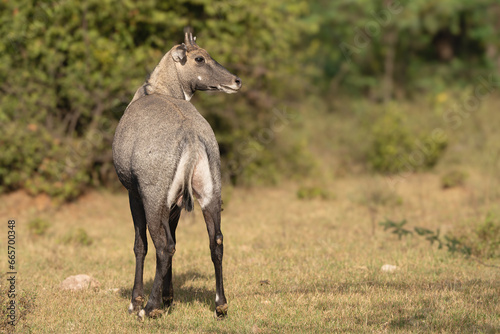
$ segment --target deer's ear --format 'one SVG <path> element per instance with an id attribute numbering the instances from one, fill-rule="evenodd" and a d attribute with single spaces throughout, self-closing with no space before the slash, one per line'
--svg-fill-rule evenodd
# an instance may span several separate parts
<path id="1" fill-rule="evenodd" d="M 172 52 L 172 57 L 174 61 L 178 62 L 182 62 L 186 57 L 187 48 L 186 47 L 184 43 L 176 47 Z"/>

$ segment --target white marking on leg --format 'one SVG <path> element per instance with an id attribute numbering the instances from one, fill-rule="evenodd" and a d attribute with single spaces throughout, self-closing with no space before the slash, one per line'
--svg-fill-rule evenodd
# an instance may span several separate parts
<path id="1" fill-rule="evenodd" d="M 220 299 L 219 295 L 218 294 L 217 292 L 216 295 L 215 301 L 217 304 Z"/>
<path id="2" fill-rule="evenodd" d="M 134 309 L 133 303 L 130 303 L 129 308 L 128 306 L 128 310 L 129 314 L 133 313 Z"/>
<path id="3" fill-rule="evenodd" d="M 141 321 L 143 321 L 145 316 L 145 310 L 143 309 L 138 313 L 138 317 L 139 317 Z"/>
<path id="4" fill-rule="evenodd" d="M 197 79 L 201 81 L 202 79 L 202 77 L 201 76 L 196 77 L 199 78 Z"/>

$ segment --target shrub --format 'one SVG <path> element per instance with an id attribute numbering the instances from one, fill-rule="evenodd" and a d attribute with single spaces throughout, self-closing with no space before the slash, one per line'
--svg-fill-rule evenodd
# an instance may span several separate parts
<path id="1" fill-rule="evenodd" d="M 90 155 L 76 154 L 73 147 L 78 140 L 65 140 L 64 145 L 61 139 L 35 123 L 25 124 L 14 124 L 3 126 L 0 135 L 0 141 L 3 151 L 0 155 L 0 192 L 24 188 L 33 195 L 43 192 L 55 198 L 63 200 L 72 199 L 81 194 L 85 185 L 89 183 Z"/>
<path id="2" fill-rule="evenodd" d="M 408 126 L 403 121 L 403 115 L 390 104 L 384 111 L 381 116 L 376 119 L 372 129 L 373 142 L 367 155 L 368 161 L 371 166 L 375 171 L 390 174 L 406 172 L 412 172 L 429 169 L 435 166 L 443 154 L 447 146 L 447 138 L 431 131 L 431 134 L 421 135 L 412 132 Z"/>
<path id="3" fill-rule="evenodd" d="M 443 175 L 441 179 L 441 184 L 444 189 L 456 187 L 463 186 L 468 175 L 464 172 L 459 170 L 451 170 Z"/>
<path id="4" fill-rule="evenodd" d="M 86 186 L 106 185 L 116 180 L 110 148 L 115 125 L 137 88 L 166 52 L 174 45 L 183 41 L 183 28 L 190 25 L 201 40 L 200 45 L 210 51 L 223 65 L 243 78 L 247 92 L 233 96 L 199 94 L 195 104 L 204 115 L 219 113 L 227 132 L 218 132 L 219 124 L 213 124 L 221 143 L 221 155 L 224 162 L 239 154 L 237 144 L 258 133 L 263 125 L 274 124 L 271 111 L 278 101 L 295 101 L 303 85 L 302 73 L 307 53 L 297 54 L 293 51 L 302 46 L 302 38 L 317 28 L 317 24 L 304 22 L 301 18 L 308 13 L 307 3 L 300 1 L 258 1 L 258 5 L 241 1 L 219 6 L 211 1 L 196 1 L 128 2 L 120 6 L 108 1 L 88 1 L 84 2 L 19 0 L 15 1 L 0 1 L 0 122 L 0 193 L 26 187 L 33 194 L 41 192 L 66 200 L 78 196 Z M 281 150 L 273 148 L 277 141 L 271 141 L 264 150 L 260 150 L 250 164 L 236 166 L 245 171 L 231 176 L 235 179 L 269 177 L 263 182 L 273 182 L 278 174 Z M 96 131 L 102 119 L 109 123 L 102 131 Z M 280 32 L 279 44 L 275 39 L 275 30 Z M 268 15 L 263 15 L 257 8 L 265 8 Z M 295 57 L 282 57 L 293 53 Z M 237 163 L 245 157 L 237 157 Z"/>

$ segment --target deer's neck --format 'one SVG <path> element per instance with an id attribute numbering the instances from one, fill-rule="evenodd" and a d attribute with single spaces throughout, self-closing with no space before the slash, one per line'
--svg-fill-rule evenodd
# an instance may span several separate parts
<path id="1" fill-rule="evenodd" d="M 188 84 L 182 82 L 178 72 L 179 70 L 171 55 L 170 50 L 162 59 L 151 74 L 149 79 L 138 89 L 131 102 L 131 103 L 143 96 L 154 94 L 160 94 L 170 96 L 177 99 L 190 100 L 194 92 Z"/>
<path id="2" fill-rule="evenodd" d="M 176 63 L 171 56 L 171 51 L 169 51 L 162 59 L 151 75 L 149 82 L 154 93 L 171 96 L 175 98 L 187 100 L 189 101 L 194 93 L 188 83 L 183 83 L 179 74 L 180 68 L 181 65 Z"/>

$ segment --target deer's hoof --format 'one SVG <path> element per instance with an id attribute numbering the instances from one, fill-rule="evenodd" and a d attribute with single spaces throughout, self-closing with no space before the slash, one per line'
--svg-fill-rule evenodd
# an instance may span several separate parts
<path id="1" fill-rule="evenodd" d="M 163 315 L 163 311 L 158 309 L 154 309 L 147 313 L 145 309 L 142 309 L 137 313 L 138 321 L 143 322 L 145 321 L 146 316 L 153 319 L 161 317 Z"/>
<path id="2" fill-rule="evenodd" d="M 172 306 L 173 304 L 173 297 L 164 297 L 163 300 L 163 306 L 164 308 L 168 308 Z"/>
<path id="3" fill-rule="evenodd" d="M 143 309 L 139 311 L 137 315 L 138 317 L 138 321 L 143 322 L 144 322 L 145 316 L 145 310 Z"/>
<path id="4" fill-rule="evenodd" d="M 163 315 L 163 311 L 158 309 L 153 309 L 150 313 L 149 311 L 148 317 L 151 318 L 158 318 L 162 316 Z"/>
<path id="5" fill-rule="evenodd" d="M 128 310 L 129 314 L 131 314 L 140 310 L 142 307 L 144 301 L 144 297 L 140 296 L 138 297 L 136 297 L 129 305 Z"/>
<path id="6" fill-rule="evenodd" d="M 226 304 L 221 305 L 217 306 L 214 315 L 214 317 L 218 320 L 224 319 L 227 315 L 228 305 Z"/>

